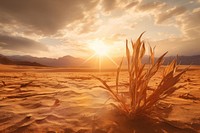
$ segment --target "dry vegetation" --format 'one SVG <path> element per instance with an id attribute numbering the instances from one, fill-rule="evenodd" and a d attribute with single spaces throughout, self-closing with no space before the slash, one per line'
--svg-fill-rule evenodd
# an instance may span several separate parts
<path id="1" fill-rule="evenodd" d="M 123 60 L 123 58 L 117 70 L 116 83 L 116 89 L 114 90 L 102 79 L 98 77 L 95 76 L 93 77 L 97 79 L 103 84 L 103 88 L 109 91 L 112 96 L 112 97 L 116 102 L 112 104 L 122 113 L 126 116 L 131 119 L 134 119 L 136 115 L 137 116 L 145 114 L 149 115 L 150 114 L 152 109 L 156 104 L 158 101 L 163 99 L 167 97 L 173 93 L 173 92 L 182 87 L 183 86 L 176 86 L 180 79 L 182 74 L 184 74 L 188 68 L 185 69 L 178 73 L 177 72 L 177 62 L 175 58 L 165 69 L 164 69 L 161 82 L 157 85 L 155 90 L 152 91 L 154 92 L 149 92 L 149 83 L 151 79 L 157 72 L 161 67 L 164 61 L 164 57 L 167 53 L 167 52 L 162 55 L 161 57 L 156 60 L 155 61 L 154 52 L 154 48 L 153 50 L 150 46 L 150 65 L 146 66 L 147 65 L 142 63 L 142 59 L 144 55 L 146 50 L 144 41 L 141 41 L 142 33 L 135 43 L 131 41 L 132 47 L 132 55 L 128 45 L 128 40 L 126 40 L 126 54 L 128 65 L 128 73 L 129 79 L 128 83 L 129 85 L 127 89 L 128 89 L 128 94 L 130 95 L 123 95 L 125 94 L 119 92 L 119 75 L 121 68 Z"/>

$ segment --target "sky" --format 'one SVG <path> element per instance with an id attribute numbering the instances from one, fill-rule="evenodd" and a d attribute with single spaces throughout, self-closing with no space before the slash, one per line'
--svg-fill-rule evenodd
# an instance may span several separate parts
<path id="1" fill-rule="evenodd" d="M 68 55 L 84 58 L 90 57 L 94 51 L 89 47 L 92 45 L 105 45 L 109 48 L 108 52 L 109 56 L 114 57 L 123 56 L 125 53 L 125 41 L 126 39 L 135 41 L 140 34 L 145 31 L 145 33 L 142 38 L 146 44 L 146 47 L 150 46 L 156 46 L 156 55 L 158 56 L 167 51 L 169 52 L 168 55 L 195 55 L 200 54 L 200 0 L 0 0 L 0 54 L 9 55 L 29 55 L 39 57 L 47 57 L 56 58 Z"/>

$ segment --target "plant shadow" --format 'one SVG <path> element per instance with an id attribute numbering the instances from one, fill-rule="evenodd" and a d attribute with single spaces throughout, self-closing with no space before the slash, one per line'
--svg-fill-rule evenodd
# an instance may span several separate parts
<path id="1" fill-rule="evenodd" d="M 117 114 L 114 115 L 116 116 L 112 118 L 115 123 L 116 124 L 112 125 L 112 132 L 115 133 L 169 133 L 167 132 L 172 133 L 170 132 L 177 133 L 197 133 L 197 131 L 196 131 L 188 125 L 181 123 L 177 122 L 173 122 L 162 120 L 157 117 L 152 117 L 145 115 L 139 115 L 134 118 L 135 119 L 130 119 L 125 116 Z"/>

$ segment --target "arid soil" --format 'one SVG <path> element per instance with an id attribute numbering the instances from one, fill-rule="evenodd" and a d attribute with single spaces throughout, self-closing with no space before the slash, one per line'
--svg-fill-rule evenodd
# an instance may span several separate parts
<path id="1" fill-rule="evenodd" d="M 155 113 L 157 113 L 160 118 L 150 119 L 145 117 L 141 117 L 132 121 L 126 119 L 118 113 L 111 104 L 112 100 L 108 92 L 100 87 L 102 84 L 90 75 L 94 75 L 100 77 L 108 82 L 114 89 L 116 72 L 70 72 L 63 68 L 34 67 L 12 66 L 0 65 L 0 132 L 5 133 L 11 132 L 28 133 L 33 132 L 37 133 L 42 132 L 80 133 L 130 133 L 165 132 L 200 132 L 200 66 L 191 66 L 190 68 L 183 77 L 178 85 L 183 85 L 183 88 L 177 91 L 170 97 L 160 102 L 155 109 Z M 123 71 L 120 76 L 121 90 L 126 89 L 126 86 L 128 78 L 127 72 Z M 162 73 L 160 71 L 153 79 L 150 85 L 153 91 L 159 82 Z M 187 66 L 180 66 L 181 69 Z"/>

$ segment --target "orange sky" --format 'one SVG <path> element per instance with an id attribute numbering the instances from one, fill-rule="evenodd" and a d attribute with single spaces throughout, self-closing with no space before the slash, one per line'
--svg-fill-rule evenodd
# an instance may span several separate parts
<path id="1" fill-rule="evenodd" d="M 46 0 L 0 0 L 0 54 L 11 55 L 29 55 L 41 57 L 53 57 L 55 58 L 67 55 L 71 55 L 77 57 L 82 57 L 86 58 L 92 55 L 94 51 L 89 46 L 96 43 L 99 45 L 103 44 L 108 46 L 109 48 L 108 54 L 113 57 L 116 56 L 123 56 L 124 53 L 125 39 L 135 39 L 144 31 L 146 31 L 143 38 L 147 45 L 157 46 L 156 52 L 157 56 L 166 51 L 170 51 L 168 55 L 195 55 L 200 54 L 200 48 L 198 43 L 200 42 L 200 0 L 58 0 L 54 1 Z"/>

